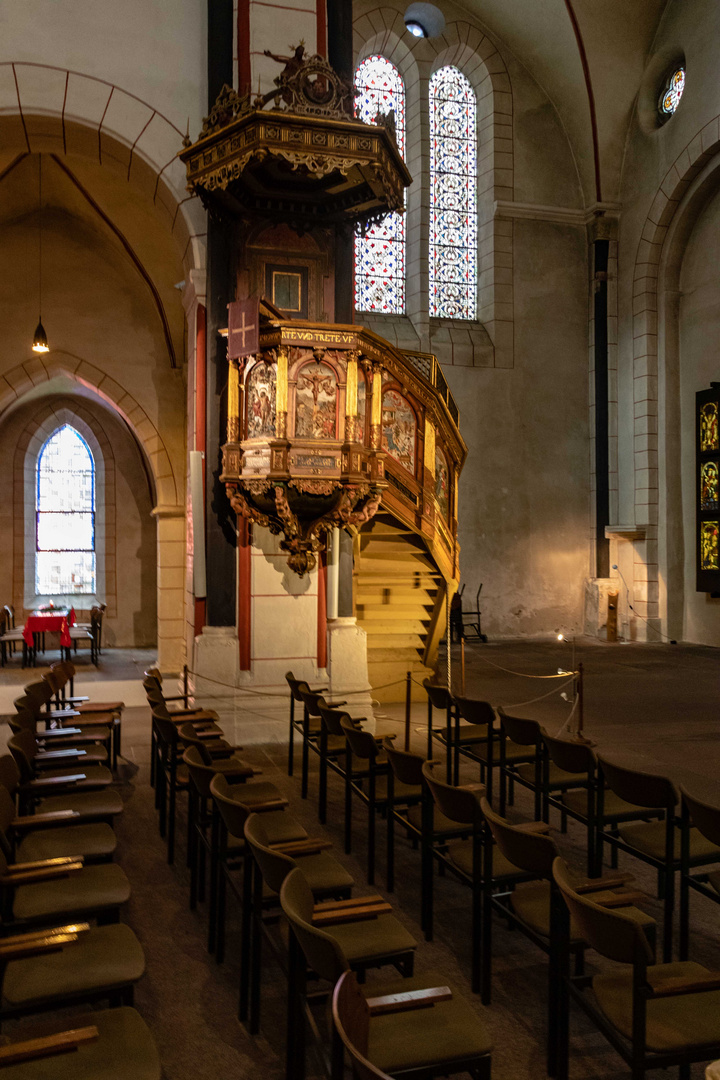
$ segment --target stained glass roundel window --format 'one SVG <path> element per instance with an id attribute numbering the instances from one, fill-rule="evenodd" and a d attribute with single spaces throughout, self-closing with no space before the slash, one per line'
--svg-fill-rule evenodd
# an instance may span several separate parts
<path id="1" fill-rule="evenodd" d="M 684 67 L 678 67 L 666 82 L 660 100 L 660 111 L 663 118 L 668 118 L 674 114 L 681 100 L 685 87 L 686 76 Z"/>

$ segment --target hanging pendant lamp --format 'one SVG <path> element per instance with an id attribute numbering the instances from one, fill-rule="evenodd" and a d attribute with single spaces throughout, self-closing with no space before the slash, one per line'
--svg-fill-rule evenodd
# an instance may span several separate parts
<path id="1" fill-rule="evenodd" d="M 47 336 L 42 323 L 41 311 L 42 303 L 42 155 L 39 155 L 39 319 L 38 324 L 33 336 L 32 351 L 39 353 L 45 353 L 49 351 Z"/>

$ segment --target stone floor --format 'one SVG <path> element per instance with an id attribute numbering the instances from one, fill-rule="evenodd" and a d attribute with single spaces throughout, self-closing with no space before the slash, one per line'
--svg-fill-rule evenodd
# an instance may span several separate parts
<path id="1" fill-rule="evenodd" d="M 285 987 L 280 970 L 270 959 L 264 969 L 261 1033 L 252 1039 L 236 1019 L 239 952 L 237 907 L 230 900 L 227 961 L 220 967 L 205 951 L 206 910 L 188 910 L 188 877 L 184 861 L 184 798 L 179 804 L 178 856 L 174 867 L 167 866 L 148 781 L 149 717 L 145 706 L 130 706 L 123 717 L 123 762 L 118 779 L 126 809 L 118 825 L 120 859 L 134 891 L 123 918 L 134 927 L 147 953 L 147 974 L 137 988 L 135 1003 L 152 1028 L 163 1058 L 166 1080 L 215 1080 L 222 1077 L 282 1079 Z M 670 775 L 720 804 L 720 651 L 690 646 L 603 645 L 579 640 L 574 661 L 584 663 L 585 729 L 600 751 Z M 472 997 L 474 1008 L 494 1037 L 493 1080 L 535 1080 L 543 1075 L 547 969 L 544 956 L 526 938 L 497 920 L 493 936 L 493 1004 L 485 1009 Z M 466 646 L 466 693 L 541 720 L 552 733 L 566 724 L 571 708 L 551 683 L 524 677 L 557 674 L 558 667 L 573 667 L 572 646 L 552 641 Z M 271 739 L 241 694 L 236 701 L 217 699 L 227 736 L 245 746 L 244 756 L 287 795 L 295 814 L 313 835 L 326 835 L 334 842 L 333 853 L 355 876 L 358 895 L 370 891 L 365 879 L 365 834 L 362 809 L 355 810 L 354 851 L 348 857 L 342 850 L 342 788 L 336 776 L 330 781 L 328 827 L 324 830 L 316 823 L 317 760 L 312 754 L 309 800 L 300 800 L 299 776 L 288 778 L 280 717 L 273 722 Z M 468 951 L 470 918 L 468 890 L 449 877 L 436 878 L 437 930 L 433 943 L 424 942 L 418 926 L 418 855 L 404 839 L 398 839 L 397 889 L 389 897 L 402 921 L 419 941 L 417 969 L 432 971 L 470 997 Z M 571 1028 L 571 1080 L 622 1080 L 630 1074 L 616 1054 L 584 1018 L 573 1013 Z M 106 697 L 110 687 L 136 702 L 140 675 L 151 654 L 104 652 L 100 670 L 78 668 L 76 692 Z M 693 900 L 693 958 L 720 970 L 720 909 L 700 898 Z M 582 862 L 582 830 L 571 823 L 569 834 L 552 833 L 569 861 Z M 378 721 L 403 738 L 405 708 L 400 704 L 378 708 Z M 34 674 L 7 667 L 0 675 L 0 692 L 13 696 Z M 412 744 L 424 749 L 426 708 L 414 705 L 410 719 Z M 636 873 L 639 886 L 654 893 L 654 877 L 626 856 L 621 864 Z M 379 835 L 378 891 L 383 892 L 384 845 Z M 530 817 L 529 799 L 520 794 L 513 814 Z M 322 1076 L 318 1056 L 309 1053 L 308 1076 Z M 459 654 L 452 656 L 456 691 L 460 690 Z M 463 765 L 463 780 L 477 779 L 477 767 Z M 650 900 L 647 911 L 656 916 L 661 912 L 657 901 Z M 693 1067 L 693 1080 L 701 1080 L 703 1065 Z"/>

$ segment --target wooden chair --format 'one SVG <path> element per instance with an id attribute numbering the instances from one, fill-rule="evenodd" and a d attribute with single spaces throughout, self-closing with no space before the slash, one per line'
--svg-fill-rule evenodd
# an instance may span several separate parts
<path id="1" fill-rule="evenodd" d="M 446 748 L 446 776 L 448 784 L 453 782 L 453 763 L 451 749 L 453 738 L 453 725 L 456 721 L 458 716 L 456 701 L 451 692 L 445 687 L 437 684 L 426 678 L 422 683 L 427 695 L 427 758 L 431 759 L 433 755 L 433 740 L 440 741 Z M 445 713 L 445 724 L 441 727 L 434 727 L 434 709 Z"/>
<path id="2" fill-rule="evenodd" d="M 470 1005 L 449 985 L 433 985 L 432 978 L 417 976 L 408 981 L 413 987 L 376 985 L 372 991 L 361 987 L 354 972 L 346 971 L 339 978 L 334 988 L 332 1002 L 333 1026 L 350 1059 L 354 1076 L 359 1080 L 389 1080 L 396 1077 L 443 1077 L 466 1072 L 476 1080 L 490 1080 L 492 1041 L 488 1032 Z M 341 1077 L 339 1056 L 336 1051 L 335 1077 Z"/>
<path id="3" fill-rule="evenodd" d="M 563 982 L 572 998 L 595 1024 L 632 1070 L 632 1080 L 642 1080 L 648 1070 L 679 1066 L 681 1080 L 689 1080 L 691 1062 L 715 1059 L 720 1055 L 720 975 L 690 961 L 656 964 L 642 926 L 624 911 L 601 906 L 577 890 L 564 861 L 558 857 L 553 864 L 553 874 L 571 917 L 587 944 L 608 960 L 624 966 L 603 971 L 593 976 L 570 977 L 566 956 L 562 957 Z M 568 1080 L 568 1034 L 566 1025 L 559 1038 L 558 1080 Z"/>
<path id="4" fill-rule="evenodd" d="M 0 1047 L 0 1067 L 4 1080 L 68 1080 L 68 1062 L 72 1061 L 72 1076 L 102 1080 L 107 1077 L 132 1076 L 134 1080 L 161 1080 L 161 1063 L 150 1030 L 134 1008 L 122 1007 L 95 1011 L 58 1020 L 53 1026 L 65 1025 L 63 1029 L 38 1037 L 27 1038 L 22 1027 L 13 1032 L 13 1040 Z"/>
<path id="5" fill-rule="evenodd" d="M 133 1005 L 133 986 L 145 973 L 145 957 L 138 939 L 129 927 L 120 923 L 93 927 L 87 922 L 77 922 L 13 935 L 0 939 L 0 1018 L 18 1017 L 83 1003 L 107 1001 L 110 1006 Z"/>
<path id="6" fill-rule="evenodd" d="M 491 909 L 494 890 L 509 889 L 533 876 L 507 860 L 493 844 L 492 835 L 485 821 L 480 804 L 480 796 L 486 791 L 482 784 L 454 786 L 441 781 L 435 771 L 433 762 L 426 762 L 423 767 L 423 774 L 437 808 L 446 819 L 460 826 L 459 838 L 444 837 L 434 845 L 433 857 L 471 889 L 471 941 L 470 945 L 473 993 L 481 993 L 483 1004 L 491 1004 L 491 962 L 492 930 Z M 428 922 L 432 923 L 432 898 L 428 897 Z M 430 880 L 422 886 L 431 890 L 432 884 Z"/>
<path id="7" fill-rule="evenodd" d="M 51 827 L 43 823 L 43 815 L 19 818 L 12 797 L 6 788 L 0 783 L 0 846 L 9 860 L 23 863 L 76 855 L 82 857 L 85 864 L 110 861 L 117 847 L 117 838 L 111 826 L 103 822 L 84 824 L 62 824 Z"/>
<path id="8" fill-rule="evenodd" d="M 14 800 L 21 815 L 32 815 L 30 819 L 38 827 L 41 821 L 49 827 L 105 822 L 111 824 L 114 818 L 123 812 L 124 806 L 118 792 L 109 789 L 76 794 L 74 775 L 83 776 L 82 770 L 70 776 L 52 777 L 24 778 L 17 760 L 10 754 L 0 756 L 0 785 L 4 786 Z"/>
<path id="9" fill-rule="evenodd" d="M 293 869 L 298 868 L 303 875 L 316 901 L 328 899 L 346 899 L 350 897 L 354 883 L 352 876 L 326 849 L 331 846 L 329 842 L 309 837 L 283 844 L 272 843 L 262 815 L 253 813 L 246 819 L 243 834 L 253 856 L 253 886 L 251 893 L 252 942 L 248 966 L 243 959 L 243 977 L 250 980 L 248 1020 L 251 1034 L 259 1032 L 260 996 L 260 978 L 262 966 L 262 941 L 266 938 L 283 970 L 287 967 L 284 947 L 280 941 L 274 939 L 270 931 L 271 925 L 276 922 L 279 909 L 279 894 L 285 879 Z"/>
<path id="10" fill-rule="evenodd" d="M 28 789 L 40 795 L 59 789 L 72 790 L 78 794 L 91 793 L 114 794 L 108 790 L 113 781 L 112 774 L 105 766 L 94 761 L 91 755 L 92 747 L 79 749 L 69 747 L 47 750 L 28 729 L 16 731 L 8 741 L 8 749 L 16 761 L 21 774 L 21 783 L 34 786 Z"/>
<path id="11" fill-rule="evenodd" d="M 498 848 L 509 862 L 531 874 L 533 879 L 498 897 L 493 897 L 493 905 L 505 918 L 548 956 L 547 1074 L 553 1078 L 557 1072 L 557 1055 L 562 1009 L 567 1009 L 567 1002 L 560 995 L 561 975 L 559 960 L 565 951 L 575 954 L 575 970 L 578 975 L 583 971 L 584 941 L 574 925 L 569 926 L 563 915 L 563 903 L 552 873 L 553 864 L 558 855 L 558 849 L 553 839 L 544 833 L 545 824 L 542 820 L 514 826 L 498 815 L 484 797 L 480 799 L 482 811 Z M 649 941 L 654 942 L 656 922 L 633 904 L 647 898 L 643 894 L 625 887 L 630 875 L 611 874 L 607 879 L 588 879 L 574 873 L 572 878 L 583 893 L 591 893 L 595 902 L 624 908 L 644 929 Z"/>
<path id="12" fill-rule="evenodd" d="M 213 817 L 211 829 L 211 879 L 216 878 L 217 906 L 217 927 L 209 946 L 219 964 L 224 959 L 226 894 L 228 884 L 236 897 L 243 913 L 243 929 L 241 945 L 241 962 L 245 963 L 250 951 L 250 917 L 252 894 L 252 857 L 244 838 L 245 822 L 251 813 L 262 813 L 266 830 L 273 842 L 282 843 L 307 838 L 307 832 L 291 815 L 284 812 L 289 803 L 275 785 L 267 782 L 255 782 L 232 786 L 224 775 L 216 774 L 211 781 L 210 790 L 213 800 Z M 247 1019 L 248 1000 L 246 995 L 241 1001 L 240 1019 Z"/>
<path id="13" fill-rule="evenodd" d="M 5 605 L 0 616 L 0 662 L 4 668 L 8 654 L 14 655 L 16 646 L 21 644 L 23 651 L 23 667 L 27 666 L 27 646 L 23 636 L 23 628 L 16 628 L 14 609 L 11 605 Z"/>
<path id="14" fill-rule="evenodd" d="M 387 812 L 387 779 L 389 768 L 385 754 L 373 735 L 359 727 L 349 717 L 341 719 L 341 726 L 347 740 L 347 748 L 345 779 L 345 852 L 350 854 L 352 846 L 352 801 L 354 795 L 367 805 L 367 877 L 369 885 L 374 883 L 375 870 L 376 814 Z"/>
<path id="15" fill-rule="evenodd" d="M 708 842 L 716 846 L 720 853 L 720 806 L 710 804 L 697 798 L 681 786 L 680 790 L 682 806 L 681 828 L 680 903 L 680 922 L 679 955 L 681 960 L 688 960 L 690 942 L 689 925 L 690 889 L 716 903 L 720 903 L 720 869 L 691 874 L 692 859 L 691 858 L 693 829 Z M 719 855 L 708 860 L 709 864 L 720 861 Z"/>
<path id="16" fill-rule="evenodd" d="M 318 745 L 319 757 L 318 818 L 321 824 L 326 824 L 327 808 L 327 782 L 329 769 L 344 779 L 347 771 L 348 749 L 347 741 L 341 722 L 346 720 L 353 724 L 358 725 L 347 713 L 335 708 L 329 708 L 322 697 L 318 702 L 321 726 Z"/>
<path id="17" fill-rule="evenodd" d="M 392 965 L 406 978 L 412 977 L 416 942 L 392 913 L 390 906 L 377 896 L 316 904 L 311 889 L 300 869 L 296 868 L 286 876 L 280 892 L 280 904 L 290 927 L 288 966 L 288 1028 L 286 1077 L 301 1080 L 304 1074 L 304 1014 L 307 1008 L 307 967 L 332 986 L 346 969 L 365 972 L 368 968 Z M 338 1051 L 333 1054 L 333 1076 L 338 1078 Z"/>
<path id="18" fill-rule="evenodd" d="M 616 830 L 599 832 L 600 841 L 628 853 L 655 868 L 658 874 L 658 894 L 664 902 L 663 939 L 663 961 L 668 964 L 672 958 L 672 944 L 675 897 L 675 875 L 681 866 L 681 831 L 675 808 L 679 801 L 679 794 L 670 779 L 665 776 L 642 772 L 615 764 L 603 757 L 599 757 L 600 770 L 598 788 L 598 820 L 603 821 L 604 785 L 625 801 L 637 807 L 651 808 L 650 812 L 663 814 L 661 820 L 652 821 L 644 820 L 618 824 Z M 711 842 L 696 829 L 689 829 L 687 866 L 696 867 L 720 859 L 720 847 Z"/>

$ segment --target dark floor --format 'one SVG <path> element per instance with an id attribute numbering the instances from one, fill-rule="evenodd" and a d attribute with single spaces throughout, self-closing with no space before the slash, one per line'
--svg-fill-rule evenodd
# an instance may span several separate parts
<path id="1" fill-rule="evenodd" d="M 179 844 L 175 868 L 167 866 L 148 782 L 149 718 L 146 708 L 127 708 L 123 722 L 124 763 L 121 779 L 127 808 L 119 825 L 119 858 L 134 887 L 125 917 L 141 939 L 147 956 L 147 974 L 136 990 L 136 1004 L 152 1028 L 162 1055 L 167 1080 L 232 1080 L 259 1077 L 280 1080 L 283 1070 L 285 988 L 280 970 L 270 959 L 264 967 L 261 1035 L 253 1040 L 236 1020 L 239 950 L 237 910 L 229 899 L 230 930 L 226 963 L 219 967 L 205 950 L 206 912 L 188 910 L 188 875 L 184 865 L 184 799 L 180 801 Z M 688 646 L 599 645 L 579 642 L 575 657 L 585 668 L 585 730 L 603 752 L 661 771 L 720 802 L 719 732 L 720 651 Z M 544 1075 L 544 1046 L 547 969 L 544 955 L 523 936 L 495 920 L 493 1006 L 484 1009 L 474 997 L 474 1006 L 494 1036 L 493 1080 L 533 1080 Z M 572 647 L 554 642 L 467 646 L 466 693 L 541 720 L 552 733 L 564 725 L 571 707 L 557 695 L 519 707 L 518 703 L 546 694 L 549 683 L 507 674 L 493 665 L 534 675 L 553 674 L 572 663 Z M 435 942 L 424 943 L 419 928 L 419 856 L 405 840 L 398 839 L 397 891 L 389 898 L 418 942 L 417 971 L 434 971 L 470 998 L 469 976 L 470 892 L 449 877 L 436 878 L 437 926 Z M 299 777 L 287 778 L 283 746 L 253 744 L 249 741 L 245 756 L 288 796 L 293 812 L 314 836 L 326 834 L 334 841 L 334 854 L 355 876 L 358 895 L 366 892 L 363 808 L 355 809 L 355 849 L 351 857 L 342 852 L 342 785 L 332 776 L 327 830 L 316 824 L 317 759 L 311 754 L 310 798 L 301 801 Z M 630 1074 L 618 1056 L 584 1018 L 573 1013 L 571 1028 L 571 1080 L 621 1080 Z M 692 904 L 693 958 L 720 970 L 720 908 L 698 897 Z M 571 822 L 569 834 L 552 833 L 569 861 L 583 862 L 583 834 Z M 654 877 L 626 856 L 620 864 L 636 873 L 639 886 L 654 894 Z M 424 707 L 415 706 L 412 719 L 413 739 L 420 749 L 424 744 Z M 384 846 L 380 830 L 377 887 L 383 892 Z M 531 817 L 528 799 L 520 794 L 513 814 Z M 112 681 L 127 678 L 125 669 L 116 674 L 110 655 L 105 672 Z M 463 766 L 463 780 L 477 779 L 476 766 Z M 321 1075 L 316 1058 L 310 1053 L 308 1075 Z M 403 708 L 387 707 L 384 713 L 399 720 Z M 693 1067 L 694 1080 L 704 1076 L 702 1064 Z M 651 900 L 647 910 L 658 915 L 661 907 Z"/>

